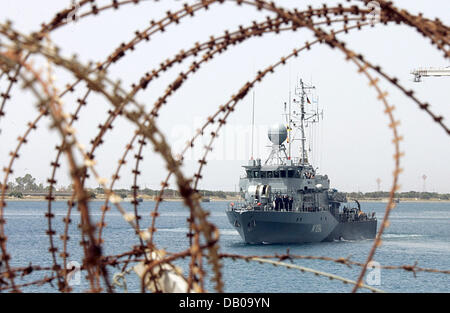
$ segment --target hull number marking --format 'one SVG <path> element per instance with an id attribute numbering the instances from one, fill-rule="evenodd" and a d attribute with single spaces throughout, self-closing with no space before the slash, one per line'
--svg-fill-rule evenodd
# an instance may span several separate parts
<path id="1" fill-rule="evenodd" d="M 322 228 L 321 226 L 323 225 L 319 224 L 314 224 L 312 227 L 311 233 L 312 232 L 318 232 L 316 233 L 322 232 Z"/>

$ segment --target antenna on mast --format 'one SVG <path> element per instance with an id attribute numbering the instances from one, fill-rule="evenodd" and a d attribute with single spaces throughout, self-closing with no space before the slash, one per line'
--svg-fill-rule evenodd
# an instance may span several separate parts
<path id="1" fill-rule="evenodd" d="M 289 76 L 289 108 L 288 123 L 287 127 L 288 127 L 288 149 L 288 158 L 290 161 L 291 157 L 291 135 L 291 101 L 291 69 L 290 67 Z"/>
<path id="2" fill-rule="evenodd" d="M 312 114 L 306 111 L 305 106 L 305 102 L 312 104 L 307 96 L 307 90 L 315 89 L 315 86 L 306 86 L 301 78 L 299 84 L 299 85 L 296 89 L 296 95 L 300 97 L 300 106 L 301 112 L 296 115 L 300 115 L 300 123 L 301 139 L 300 137 L 301 143 L 301 158 L 299 163 L 303 165 L 308 163 L 308 157 L 306 149 L 306 144 L 305 125 L 316 122 L 315 118 L 317 115 L 317 111 Z M 294 102 L 299 103 L 295 99 Z"/>
<path id="3" fill-rule="evenodd" d="M 255 92 L 253 89 L 252 113 L 252 121 L 251 138 L 251 160 L 255 159 L 254 158 L 254 117 L 255 99 Z"/>
<path id="4" fill-rule="evenodd" d="M 287 108 L 288 104 L 284 102 L 284 115 L 286 119 L 286 126 L 277 125 L 278 129 L 284 128 L 287 131 L 286 136 L 283 140 L 287 140 L 288 144 L 289 144 L 288 149 L 283 149 L 286 156 L 286 159 L 291 160 L 292 156 L 291 145 L 294 140 L 301 140 L 301 148 L 300 153 L 301 153 L 298 164 L 303 165 L 309 165 L 306 143 L 306 137 L 305 128 L 320 121 L 320 117 L 321 115 L 323 120 L 323 109 L 320 113 L 318 106 L 318 100 L 311 97 L 312 100 L 308 97 L 309 91 L 315 89 L 315 86 L 305 84 L 302 79 L 299 79 L 298 83 L 295 89 L 295 96 L 291 97 L 291 89 L 289 92 L 289 109 Z M 291 101 L 294 105 L 299 105 L 300 109 L 300 112 L 296 111 L 292 111 Z M 296 138 L 297 130 L 300 131 L 301 138 Z M 311 152 L 311 143 L 309 149 Z"/>

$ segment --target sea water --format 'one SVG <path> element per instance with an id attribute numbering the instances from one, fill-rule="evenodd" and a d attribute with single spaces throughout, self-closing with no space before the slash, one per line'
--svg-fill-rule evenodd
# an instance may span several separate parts
<path id="1" fill-rule="evenodd" d="M 384 232 L 382 245 L 378 248 L 374 260 L 382 266 L 416 265 L 425 268 L 450 270 L 450 203 L 438 202 L 401 202 L 390 214 L 390 227 Z M 224 259 L 223 264 L 223 278 L 226 292 L 260 293 L 337 292 L 350 292 L 353 286 L 341 282 L 294 269 L 290 269 L 240 260 Z M 202 207 L 212 213 L 208 219 L 220 229 L 220 252 L 244 255 L 266 255 L 285 254 L 288 248 L 291 254 L 309 256 L 326 256 L 334 258 L 347 257 L 351 260 L 364 263 L 372 246 L 373 240 L 328 242 L 324 243 L 252 245 L 243 243 L 237 232 L 228 222 L 225 211 L 228 202 L 202 203 Z M 7 245 L 13 267 L 33 265 L 52 266 L 51 256 L 49 252 L 49 238 L 46 233 L 48 226 L 45 216 L 48 204 L 42 201 L 9 201 L 5 209 Z M 372 286 L 388 292 L 450 292 L 450 275 L 446 274 L 418 272 L 416 274 L 402 270 L 380 269 L 377 273 L 369 271 L 371 278 L 366 277 L 364 283 L 376 284 Z M 160 206 L 160 215 L 157 219 L 155 241 L 158 248 L 171 252 L 179 252 L 188 248 L 187 227 L 188 209 L 180 202 L 163 202 Z M 134 231 L 114 207 L 107 213 L 106 220 L 107 225 L 103 233 L 104 242 L 103 255 L 114 255 L 129 251 L 139 243 Z M 294 264 L 356 280 L 361 268 L 357 266 L 349 267 L 335 262 L 312 260 L 292 260 Z M 78 227 L 80 213 L 74 208 L 69 230 L 70 240 L 68 241 L 69 261 L 80 264 L 83 254 L 82 249 L 79 243 L 81 239 Z M 52 221 L 56 235 L 54 241 L 59 250 L 57 254 L 57 263 L 63 264 L 59 254 L 62 250 L 62 242 L 59 237 L 64 231 L 63 219 L 67 212 L 67 204 L 63 201 L 55 201 L 52 206 L 55 217 Z M 150 226 L 150 215 L 155 203 L 146 201 L 139 204 L 140 223 L 143 228 Z M 362 202 L 362 210 L 369 213 L 375 211 L 379 224 L 384 214 L 386 203 L 376 202 Z M 36 271 L 25 277 L 16 279 L 16 284 L 22 284 L 51 275 L 51 272 Z M 140 282 L 137 276 L 132 272 L 126 276 L 128 292 L 140 292 Z M 91 218 L 94 223 L 100 221 L 102 201 L 90 202 Z M 41 286 L 31 286 L 21 289 L 26 292 L 57 292 L 56 287 L 48 284 Z M 77 284 L 73 286 L 75 292 L 83 292 L 89 288 L 89 281 L 82 275 Z M 211 281 L 211 267 L 207 265 L 206 287 L 210 291 L 214 291 L 214 285 Z M 174 262 L 187 273 L 189 259 Z M 126 202 L 122 204 L 129 212 L 133 212 L 132 204 Z M 119 268 L 109 268 L 109 277 L 119 272 Z M 116 288 L 116 292 L 123 292 L 122 288 Z"/>

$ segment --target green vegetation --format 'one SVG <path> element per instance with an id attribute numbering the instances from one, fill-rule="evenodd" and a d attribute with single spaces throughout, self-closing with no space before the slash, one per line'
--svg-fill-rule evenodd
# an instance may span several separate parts
<path id="1" fill-rule="evenodd" d="M 395 198 L 410 199 L 414 200 L 417 199 L 424 200 L 435 199 L 446 200 L 450 200 L 450 194 L 442 194 L 431 192 L 422 192 L 411 191 L 405 192 L 395 193 Z M 389 198 L 389 192 L 379 191 L 381 192 L 366 192 L 368 193 L 357 192 L 345 193 L 347 198 L 356 199 L 378 199 Z"/>
<path id="2" fill-rule="evenodd" d="M 204 190 L 200 190 L 199 193 L 204 197 L 211 197 L 225 199 L 229 196 L 236 196 L 239 194 L 236 192 L 212 191 Z M 170 189 L 166 189 L 164 192 L 164 196 L 167 198 L 182 198 L 178 190 Z M 144 195 L 148 196 L 153 197 L 157 196 L 159 194 L 159 190 L 155 190 L 147 188 L 138 191 L 139 195 Z M 132 190 L 122 189 L 115 189 L 114 192 L 123 198 L 127 197 L 127 196 L 131 197 L 133 193 Z M 104 190 L 102 188 L 98 188 L 94 191 L 99 194 L 104 194 Z"/>
<path id="3" fill-rule="evenodd" d="M 8 190 L 12 192 L 10 193 L 17 192 L 22 192 L 20 193 L 27 192 L 44 192 L 46 191 L 43 185 L 44 184 L 36 184 L 36 179 L 31 176 L 33 175 L 27 174 L 23 177 L 18 177 L 15 179 L 15 183 L 11 182 L 8 185 Z"/>
<path id="4" fill-rule="evenodd" d="M 15 182 L 8 183 L 8 192 L 10 197 L 22 198 L 26 195 L 41 194 L 48 193 L 50 186 L 45 186 L 41 183 L 36 183 L 36 179 L 32 175 L 27 173 L 24 177 L 16 177 Z M 212 197 L 225 199 L 229 196 L 237 196 L 239 193 L 233 192 L 232 192 L 200 190 L 201 195 L 205 197 Z M 104 195 L 105 191 L 101 186 L 96 188 L 87 188 L 88 195 L 92 199 L 98 198 L 99 195 Z M 62 186 L 54 187 L 54 194 L 57 195 L 63 193 L 67 194 L 73 192 L 73 184 L 66 187 Z M 131 197 L 133 193 L 132 189 L 125 189 L 114 189 L 114 192 L 122 198 Z M 166 189 L 163 195 L 167 198 L 182 198 L 178 190 L 170 189 Z M 155 190 L 146 188 L 138 191 L 138 195 L 144 195 L 154 197 L 159 194 L 159 190 Z"/>
<path id="5" fill-rule="evenodd" d="M 90 199 L 96 199 L 96 194 L 92 191 L 88 191 L 88 196 L 89 194 Z"/>
<path id="6" fill-rule="evenodd" d="M 8 192 L 10 197 L 22 198 L 28 194 L 39 194 L 48 193 L 50 186 L 43 187 L 45 186 L 41 183 L 36 183 L 36 179 L 32 175 L 27 173 L 24 177 L 16 177 L 15 182 L 8 183 Z M 441 194 L 433 192 L 422 192 L 411 191 L 407 192 L 395 193 L 395 198 L 418 200 L 427 200 L 431 199 L 450 200 L 450 194 Z M 389 192 L 380 191 L 378 192 L 368 192 L 364 193 L 360 192 L 343 193 L 350 199 L 371 199 L 375 200 L 389 198 Z M 199 193 L 204 197 L 224 199 L 228 197 L 233 197 L 238 196 L 238 192 L 211 191 L 209 190 L 199 190 Z M 87 189 L 89 196 L 93 199 L 105 194 L 104 188 L 98 187 L 93 189 L 89 188 Z M 159 190 L 145 188 L 138 191 L 138 195 L 144 195 L 152 197 L 158 196 Z M 133 193 L 132 189 L 114 189 L 114 192 L 122 198 L 131 197 Z M 178 190 L 170 189 L 165 189 L 164 194 L 165 198 L 182 198 Z M 71 193 L 73 190 L 73 184 L 66 187 L 59 187 L 55 188 L 54 192 L 57 196 L 58 193 Z"/>
<path id="7" fill-rule="evenodd" d="M 122 192 L 122 193 L 117 194 L 123 199 L 125 199 L 127 196 L 127 194 Z"/>
<path id="8" fill-rule="evenodd" d="M 8 194 L 10 195 L 8 196 L 17 198 L 21 199 L 23 198 L 23 194 L 21 192 L 17 191 L 14 191 Z"/>

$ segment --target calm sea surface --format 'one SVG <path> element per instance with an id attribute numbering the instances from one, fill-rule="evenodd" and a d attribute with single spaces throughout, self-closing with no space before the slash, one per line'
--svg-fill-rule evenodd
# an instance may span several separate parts
<path id="1" fill-rule="evenodd" d="M 450 203 L 406 203 L 399 203 L 397 208 L 391 213 L 391 225 L 384 234 L 383 243 L 375 255 L 375 260 L 382 265 L 397 265 L 418 263 L 421 267 L 450 270 Z M 272 265 L 225 260 L 224 267 L 225 292 L 350 292 L 351 286 L 342 283 L 295 270 L 276 267 Z M 5 210 L 8 252 L 12 255 L 12 266 L 27 266 L 30 262 L 35 265 L 50 266 L 49 240 L 46 234 L 47 226 L 46 214 L 47 202 L 9 202 Z M 364 262 L 373 241 L 338 242 L 290 245 L 248 245 L 243 243 L 238 234 L 229 224 L 224 211 L 227 202 L 202 203 L 204 208 L 211 212 L 210 220 L 219 227 L 221 235 L 221 252 L 248 255 L 269 255 L 285 253 L 288 248 L 292 254 L 317 256 L 344 257 L 351 256 L 351 260 Z M 376 287 L 389 292 L 450 292 L 450 275 L 433 273 L 417 273 L 416 277 L 410 272 L 383 269 L 380 273 L 380 285 Z M 188 211 L 180 202 L 164 202 L 160 209 L 161 216 L 157 219 L 157 229 L 156 242 L 158 246 L 172 252 L 183 251 L 189 244 L 186 236 Z M 111 255 L 128 251 L 138 242 L 134 232 L 114 208 L 108 213 L 106 221 L 108 225 L 104 232 L 105 244 L 103 253 Z M 357 279 L 359 268 L 323 261 L 295 260 L 296 264 L 339 275 L 353 280 Z M 80 237 L 77 227 L 80 214 L 75 210 L 70 230 L 69 250 L 71 254 L 70 260 L 80 262 L 82 251 L 79 245 Z M 62 243 L 58 236 L 63 233 L 64 225 L 62 220 L 66 213 L 67 207 L 65 202 L 54 202 L 54 228 L 57 232 L 56 245 L 61 249 Z M 154 202 L 144 202 L 140 204 L 141 225 L 149 226 L 149 213 L 154 207 Z M 375 211 L 380 222 L 385 208 L 385 203 L 362 203 L 362 209 L 367 212 Z M 136 274 L 132 273 L 126 277 L 129 291 L 139 291 L 139 283 Z M 22 289 L 28 292 L 57 292 L 55 288 L 49 285 L 39 287 L 33 286 Z M 93 220 L 98 221 L 101 215 L 100 208 L 103 202 L 91 202 Z M 44 276 L 46 274 L 36 272 L 24 279 L 18 279 L 17 283 L 25 283 Z M 83 277 L 80 285 L 74 287 L 75 291 L 85 291 L 89 284 Z M 175 262 L 187 272 L 187 260 Z M 124 206 L 131 211 L 132 205 L 126 202 Z M 207 283 L 208 290 L 212 290 L 212 283 Z M 110 268 L 110 275 L 114 274 Z"/>

